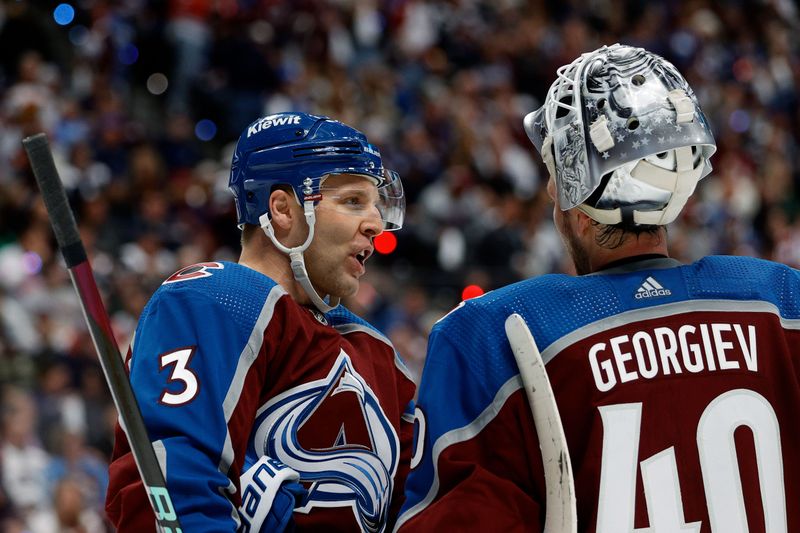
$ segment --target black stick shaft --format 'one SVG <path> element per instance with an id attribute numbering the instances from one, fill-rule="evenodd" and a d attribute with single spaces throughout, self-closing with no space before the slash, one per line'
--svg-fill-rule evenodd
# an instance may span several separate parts
<path id="1" fill-rule="evenodd" d="M 59 177 L 46 136 L 41 133 L 22 140 L 45 203 L 58 244 L 61 250 L 75 288 L 108 385 L 128 438 L 133 455 L 153 508 L 159 529 L 166 533 L 180 533 L 182 530 L 167 490 L 163 474 L 150 441 L 117 344 L 114 338 L 109 319 L 96 284 L 72 211 L 68 203 L 63 185 Z"/>

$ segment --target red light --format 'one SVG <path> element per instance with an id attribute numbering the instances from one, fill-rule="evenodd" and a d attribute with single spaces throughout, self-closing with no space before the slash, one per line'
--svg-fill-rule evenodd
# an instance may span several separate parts
<path id="1" fill-rule="evenodd" d="M 465 300 L 480 296 L 484 294 L 484 290 L 480 286 L 476 285 L 468 285 L 463 289 L 462 294 L 462 300 Z"/>
<path id="2" fill-rule="evenodd" d="M 733 64 L 733 71 L 734 75 L 739 82 L 745 83 L 751 81 L 754 75 L 754 67 L 751 61 L 746 58 L 741 58 Z"/>
<path id="3" fill-rule="evenodd" d="M 396 248 L 397 244 L 397 240 L 393 233 L 389 232 L 383 232 L 374 238 L 373 242 L 376 252 L 383 254 L 391 254 Z"/>

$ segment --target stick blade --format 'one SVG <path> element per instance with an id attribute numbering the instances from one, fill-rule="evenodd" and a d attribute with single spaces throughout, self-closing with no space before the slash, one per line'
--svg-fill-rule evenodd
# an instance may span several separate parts
<path id="1" fill-rule="evenodd" d="M 575 493 L 571 462 L 560 416 L 542 358 L 534 339 L 522 316 L 515 313 L 506 318 L 505 330 L 515 358 L 532 413 L 541 448 L 546 487 L 546 498 L 545 533 L 577 533 L 577 514 Z"/>

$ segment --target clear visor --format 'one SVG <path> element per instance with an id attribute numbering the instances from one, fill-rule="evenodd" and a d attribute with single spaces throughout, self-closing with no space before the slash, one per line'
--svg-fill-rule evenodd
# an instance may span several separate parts
<path id="1" fill-rule="evenodd" d="M 362 217 L 368 217 L 373 216 L 381 219 L 383 231 L 395 231 L 401 229 L 403 224 L 405 211 L 405 198 L 401 180 L 396 172 L 384 170 L 382 183 L 379 187 L 374 187 L 374 176 L 366 176 L 372 183 L 362 181 L 336 186 L 325 186 L 323 177 L 323 184 L 319 189 L 322 199 L 317 207 L 324 209 L 331 209 L 345 214 Z"/>

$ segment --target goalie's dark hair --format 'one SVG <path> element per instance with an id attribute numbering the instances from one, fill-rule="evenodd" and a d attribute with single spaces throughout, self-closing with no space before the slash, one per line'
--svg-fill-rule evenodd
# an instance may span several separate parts
<path id="1" fill-rule="evenodd" d="M 662 234 L 661 229 L 666 235 L 666 226 L 636 224 L 636 223 L 624 221 L 614 225 L 604 224 L 591 219 L 591 224 L 597 228 L 597 232 L 595 236 L 595 241 L 600 247 L 608 249 L 615 249 L 619 247 L 629 238 L 637 238 L 644 233 L 659 238 L 659 243 Z"/>
<path id="2" fill-rule="evenodd" d="M 640 234 L 647 234 L 655 236 L 659 235 L 661 226 L 657 225 L 643 224 L 638 224 L 633 221 L 633 212 L 629 209 L 623 210 L 622 222 L 611 225 L 602 223 L 592 219 L 592 223 L 598 230 L 595 237 L 595 242 L 600 246 L 607 249 L 613 249 L 617 248 L 623 244 L 629 235 L 634 235 L 637 239 Z M 601 180 L 600 184 L 584 203 L 595 208 L 599 200 L 605 190 L 613 173 L 607 173 Z"/>

